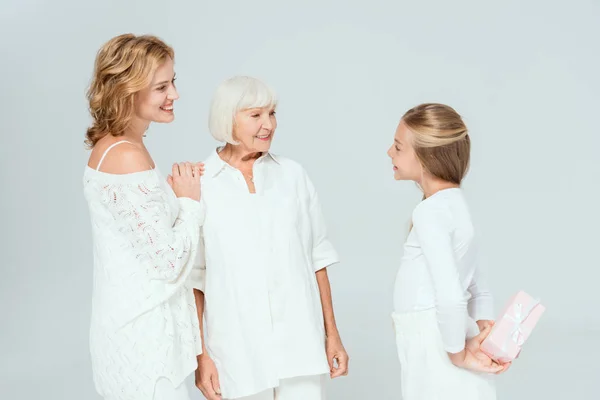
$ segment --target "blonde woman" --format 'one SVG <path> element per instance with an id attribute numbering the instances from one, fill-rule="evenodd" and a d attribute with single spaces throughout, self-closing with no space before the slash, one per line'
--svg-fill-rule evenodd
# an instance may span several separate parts
<path id="1" fill-rule="evenodd" d="M 86 143 L 92 151 L 84 175 L 84 191 L 89 207 L 93 237 L 94 261 L 94 276 L 90 342 L 93 377 L 98 392 L 107 400 L 188 400 L 188 394 L 182 380 L 197 368 L 197 355 L 201 352 L 201 340 L 190 274 L 198 247 L 203 216 L 200 200 L 200 178 L 203 166 L 187 163 L 173 165 L 168 183 L 159 171 L 144 144 L 144 134 L 151 122 L 170 123 L 174 118 L 173 107 L 178 95 L 174 84 L 174 51 L 157 37 L 126 34 L 111 39 L 98 52 L 88 98 L 93 122 L 86 135 Z"/>
<path id="2" fill-rule="evenodd" d="M 395 284 L 393 317 L 401 368 L 401 386 L 404 400 L 430 399 L 459 400 L 489 400 L 497 398 L 491 375 L 503 372 L 509 365 L 498 365 L 479 350 L 481 341 L 486 337 L 493 323 L 493 310 L 492 297 L 485 285 L 477 264 L 477 252 L 476 235 L 461 184 L 468 170 L 470 155 L 470 137 L 461 116 L 451 107 L 440 104 L 423 104 L 408 111 L 402 118 L 395 133 L 394 142 L 388 151 L 396 180 L 407 180 L 417 182 L 425 197 L 412 214 L 412 227 L 404 247 L 404 254 Z"/>
<path id="3" fill-rule="evenodd" d="M 214 151 L 205 162 L 206 170 L 202 182 L 206 219 L 202 229 L 202 247 L 195 270 L 204 286 L 201 293 L 196 291 L 200 313 L 205 317 L 206 350 L 199 357 L 197 384 L 207 399 L 282 400 L 324 400 L 326 377 L 334 378 L 347 374 L 348 358 L 336 326 L 327 271 L 328 267 L 338 262 L 338 256 L 328 237 L 316 190 L 303 167 L 296 162 L 269 151 L 277 130 L 276 108 L 278 99 L 269 87 L 255 78 L 239 76 L 229 79 L 219 86 L 213 98 L 209 119 L 209 129 L 214 138 L 225 143 Z"/>

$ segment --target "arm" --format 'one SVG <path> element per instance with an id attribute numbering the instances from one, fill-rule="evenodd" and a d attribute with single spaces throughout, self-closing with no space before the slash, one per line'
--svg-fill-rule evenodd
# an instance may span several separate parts
<path id="1" fill-rule="evenodd" d="M 200 331 L 200 335 L 202 339 L 202 354 L 198 355 L 198 361 L 203 356 L 207 356 L 206 347 L 205 348 L 204 337 L 203 319 L 204 309 L 204 293 L 198 289 L 194 288 L 193 290 L 194 294 L 199 324 Z"/>
<path id="2" fill-rule="evenodd" d="M 461 284 L 452 241 L 453 224 L 448 210 L 425 203 L 421 203 L 415 210 L 413 216 L 414 230 L 426 261 L 427 267 L 430 274 L 434 289 L 437 313 L 437 318 L 445 350 L 454 358 L 464 356 L 467 320 L 467 302 Z"/>
<path id="3" fill-rule="evenodd" d="M 189 198 L 179 198 L 180 211 L 177 223 L 174 227 L 171 223 L 170 212 L 166 193 L 162 188 L 157 176 L 150 171 L 142 181 L 129 184 L 107 185 L 102 187 L 104 202 L 105 206 L 112 215 L 119 231 L 127 240 L 136 258 L 145 268 L 146 273 L 150 278 L 170 281 L 176 280 L 184 267 L 189 261 L 192 249 L 198 244 L 203 215 L 200 203 Z"/>
<path id="4" fill-rule="evenodd" d="M 468 290 L 471 295 L 471 297 L 468 302 L 469 315 L 476 320 L 481 331 L 486 326 L 493 324 L 494 317 L 493 302 L 493 298 L 490 291 L 489 291 L 485 277 L 478 266 L 475 271 L 470 285 L 469 285 Z"/>
<path id="5" fill-rule="evenodd" d="M 348 375 L 348 364 L 349 358 L 341 340 L 336 324 L 332 302 L 331 288 L 326 267 L 339 262 L 337 253 L 328 239 L 325 223 L 317 193 L 310 179 L 305 174 L 309 198 L 309 210 L 312 241 L 313 245 L 312 254 L 312 261 L 313 267 L 316 272 L 316 278 L 319 288 L 323 314 L 326 337 L 326 352 L 328 361 L 330 368 L 330 378 Z M 337 368 L 335 364 L 337 361 Z"/>
<path id="6" fill-rule="evenodd" d="M 342 343 L 336 324 L 333 308 L 330 284 L 326 267 L 316 272 L 316 277 L 319 288 L 323 314 L 326 337 L 326 352 L 328 361 L 330 368 L 330 377 L 335 378 L 340 376 L 344 376 L 348 374 L 348 367 L 349 357 Z M 335 364 L 337 361 L 337 368 Z"/>
<path id="7" fill-rule="evenodd" d="M 108 184 L 100 187 L 104 204 L 113 217 L 117 228 L 131 248 L 136 260 L 141 263 L 150 279 L 175 281 L 188 262 L 194 248 L 198 244 L 200 226 L 203 220 L 203 213 L 199 202 L 201 166 L 188 164 L 173 165 L 173 176 L 169 176 L 169 182 L 177 195 L 180 207 L 177 221 L 172 225 L 167 194 L 164 190 L 158 177 L 154 171 L 149 170 L 149 156 L 144 149 L 129 143 L 123 143 L 107 154 L 103 167 L 104 171 L 114 174 L 123 174 L 140 173 L 140 179 L 126 184 Z"/>
<path id="8" fill-rule="evenodd" d="M 213 361 L 208 354 L 203 339 L 202 341 L 202 353 L 196 357 L 198 366 L 195 373 L 195 382 L 196 386 L 202 393 L 207 400 L 221 400 L 221 391 L 217 368 Z M 199 322 L 201 338 L 204 338 L 203 320 L 204 308 L 204 303 L 205 297 L 203 292 L 195 288 L 194 289 L 194 293 Z"/>
<path id="9" fill-rule="evenodd" d="M 204 323 L 205 294 L 206 274 L 205 251 L 204 241 L 202 237 L 199 243 L 199 247 L 196 258 L 189 278 L 193 287 L 199 325 L 202 348 L 201 354 L 197 355 L 197 368 L 195 374 L 195 382 L 196 386 L 208 400 L 220 400 L 221 391 L 218 373 L 216 366 L 208 353 L 206 348 L 203 321 Z"/>
<path id="10" fill-rule="evenodd" d="M 316 272 L 316 277 L 320 293 L 320 297 L 322 306 L 325 330 L 327 338 L 339 338 L 339 334 L 336 323 L 334 314 L 330 284 L 326 268 L 324 268 Z"/>
<path id="11" fill-rule="evenodd" d="M 466 341 L 467 303 L 461 284 L 452 242 L 453 225 L 451 215 L 445 208 L 421 204 L 413 214 L 414 229 L 423 252 L 433 283 L 435 294 L 438 323 L 445 349 L 452 363 L 458 367 L 478 372 L 491 373 L 498 373 L 502 371 L 503 367 L 494 362 L 480 350 L 480 344 L 489 333 L 490 328 L 483 330 L 479 335 Z"/>

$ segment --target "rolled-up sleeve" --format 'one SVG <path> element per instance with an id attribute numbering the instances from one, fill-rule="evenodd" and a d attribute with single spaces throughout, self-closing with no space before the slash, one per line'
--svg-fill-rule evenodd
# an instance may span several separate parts
<path id="1" fill-rule="evenodd" d="M 312 251 L 312 259 L 313 267 L 315 271 L 328 267 L 339 262 L 339 258 L 337 252 L 330 241 L 327 236 L 327 230 L 318 195 L 314 186 L 310 179 L 306 175 L 307 189 L 309 193 L 309 213 L 313 246 Z"/>
<path id="2" fill-rule="evenodd" d="M 204 231 L 204 227 L 200 227 L 200 234 L 196 256 L 193 263 L 192 269 L 188 278 L 188 281 L 192 287 L 203 292 L 204 292 L 205 288 L 206 267 L 205 254 Z M 203 221 L 206 213 L 206 205 L 203 198 L 200 202 L 201 206 L 202 217 Z"/>
<path id="3" fill-rule="evenodd" d="M 188 279 L 190 282 L 192 287 L 203 292 L 204 292 L 205 287 L 206 267 L 205 260 L 204 241 L 202 236 L 200 240 L 199 246 L 193 266 Z"/>

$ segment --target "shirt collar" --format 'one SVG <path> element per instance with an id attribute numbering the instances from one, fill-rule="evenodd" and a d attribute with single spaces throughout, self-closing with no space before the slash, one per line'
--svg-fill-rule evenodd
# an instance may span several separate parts
<path id="1" fill-rule="evenodd" d="M 204 163 L 205 165 L 205 172 L 206 176 L 215 177 L 227 168 L 233 168 L 233 167 L 220 158 L 218 153 L 224 146 L 220 146 L 215 149 Z M 274 161 L 275 163 L 280 164 L 276 156 L 272 152 L 267 152 L 259 157 L 255 162 L 263 162 L 269 159 Z"/>

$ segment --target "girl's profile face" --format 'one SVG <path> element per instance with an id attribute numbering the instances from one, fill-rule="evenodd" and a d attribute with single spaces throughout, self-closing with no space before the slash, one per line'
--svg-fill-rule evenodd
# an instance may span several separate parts
<path id="1" fill-rule="evenodd" d="M 388 155 L 391 159 L 393 165 L 394 179 L 399 180 L 411 180 L 417 182 L 420 180 L 422 173 L 422 167 L 412 145 L 412 133 L 403 121 L 400 121 L 394 136 L 394 142 L 387 152 Z"/>

